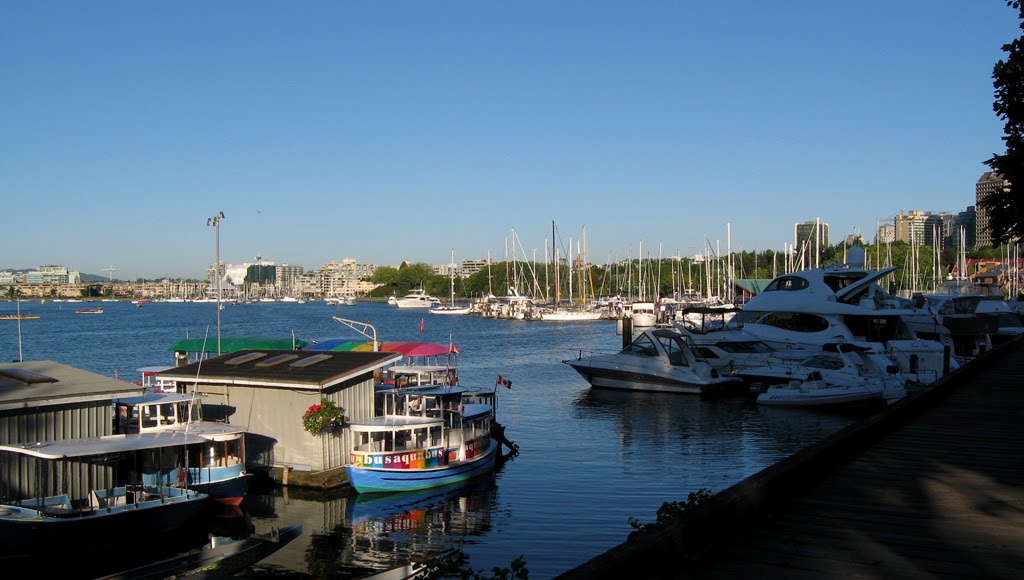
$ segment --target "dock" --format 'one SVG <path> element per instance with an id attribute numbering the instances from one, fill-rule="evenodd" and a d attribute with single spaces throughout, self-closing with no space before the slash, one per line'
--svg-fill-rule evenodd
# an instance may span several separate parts
<path id="1" fill-rule="evenodd" d="M 810 578 L 833 577 L 876 578 L 913 577 L 1020 578 L 1024 564 L 1024 341 L 1017 339 L 982 356 L 923 391 L 780 462 L 719 493 L 676 522 L 651 531 L 634 532 L 626 542 L 559 576 L 563 578 Z M 666 501 L 686 500 L 682 497 L 666 497 Z"/>

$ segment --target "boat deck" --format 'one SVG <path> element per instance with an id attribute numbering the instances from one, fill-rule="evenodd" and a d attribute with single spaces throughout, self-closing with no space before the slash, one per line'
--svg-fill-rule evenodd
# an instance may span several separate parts
<path id="1" fill-rule="evenodd" d="M 877 578 L 914 577 L 1017 578 L 1024 569 L 1024 445 L 1024 342 L 1018 340 L 986 355 L 929 390 L 916 395 L 861 424 L 848 429 L 720 493 L 708 508 L 698 510 L 684 521 L 659 532 L 642 534 L 569 572 L 563 578 L 662 577 L 796 578 L 843 577 Z"/>

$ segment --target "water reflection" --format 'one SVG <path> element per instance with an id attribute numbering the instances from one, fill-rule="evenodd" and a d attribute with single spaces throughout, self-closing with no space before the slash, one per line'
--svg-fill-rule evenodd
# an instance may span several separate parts
<path id="1" fill-rule="evenodd" d="M 323 493 L 306 490 L 281 489 L 261 494 L 251 493 L 246 499 L 246 509 L 257 525 L 279 519 L 302 524 L 307 533 L 293 543 L 305 546 L 300 550 L 284 550 L 261 563 L 251 571 L 250 577 L 269 576 L 280 577 L 282 571 L 305 570 L 307 574 L 319 578 L 349 578 L 389 568 L 414 559 L 437 554 L 453 547 L 481 542 L 491 527 L 492 512 L 497 502 L 497 487 L 494 473 L 462 483 L 424 491 L 387 494 L 351 494 L 343 492 Z"/>
<path id="2" fill-rule="evenodd" d="M 757 471 L 769 463 L 791 454 L 860 419 L 856 416 L 837 414 L 810 409 L 769 408 L 759 407 L 744 397 L 710 400 L 673 394 L 594 389 L 588 389 L 577 394 L 573 402 L 574 419 L 588 422 L 613 424 L 594 427 L 617 437 L 618 460 L 623 461 L 636 453 L 643 453 L 647 462 L 664 463 L 685 462 L 692 467 L 710 468 L 725 461 L 743 466 L 747 475 Z"/>

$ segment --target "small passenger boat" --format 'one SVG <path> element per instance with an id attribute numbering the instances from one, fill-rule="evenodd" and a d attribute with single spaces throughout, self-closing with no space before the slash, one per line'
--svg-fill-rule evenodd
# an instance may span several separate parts
<path id="1" fill-rule="evenodd" d="M 208 494 L 219 503 L 237 505 L 241 503 L 247 491 L 250 474 L 245 469 L 246 463 L 244 439 L 245 430 L 227 423 L 202 420 L 201 400 L 206 395 L 148 392 L 141 396 L 114 399 L 115 432 L 127 434 L 165 432 L 197 435 L 203 440 L 201 444 L 190 446 L 190 451 L 180 469 L 159 474 L 159 483 L 163 485 L 182 485 Z"/>
<path id="2" fill-rule="evenodd" d="M 75 312 L 77 314 L 103 314 L 105 310 L 101 307 L 96 308 L 84 308 L 76 309 Z"/>
<path id="3" fill-rule="evenodd" d="M 0 509 L 0 563 L 20 564 L 42 562 L 37 558 L 77 558 L 140 548 L 186 529 L 199 522 L 209 497 L 195 490 L 146 482 L 151 475 L 174 469 L 187 445 L 204 443 L 198 435 L 164 432 L 0 445 L 0 460 L 11 465 L 20 465 L 20 485 L 4 485 Z"/>
<path id="4" fill-rule="evenodd" d="M 499 437 L 492 434 L 495 424 L 495 391 L 474 391 L 462 386 L 427 385 L 413 388 L 397 387 L 377 392 L 382 412 L 373 418 L 349 422 L 348 426 L 353 434 L 353 445 L 346 471 L 350 484 L 360 493 L 408 491 L 429 488 L 462 481 L 492 470 L 499 446 Z"/>

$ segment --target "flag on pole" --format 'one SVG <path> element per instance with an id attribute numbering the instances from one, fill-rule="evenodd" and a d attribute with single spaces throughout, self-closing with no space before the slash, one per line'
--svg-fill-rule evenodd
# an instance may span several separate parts
<path id="1" fill-rule="evenodd" d="M 511 389 L 512 381 L 508 379 L 503 378 L 502 374 L 498 374 L 496 381 L 496 385 L 502 385 L 507 388 Z"/>

